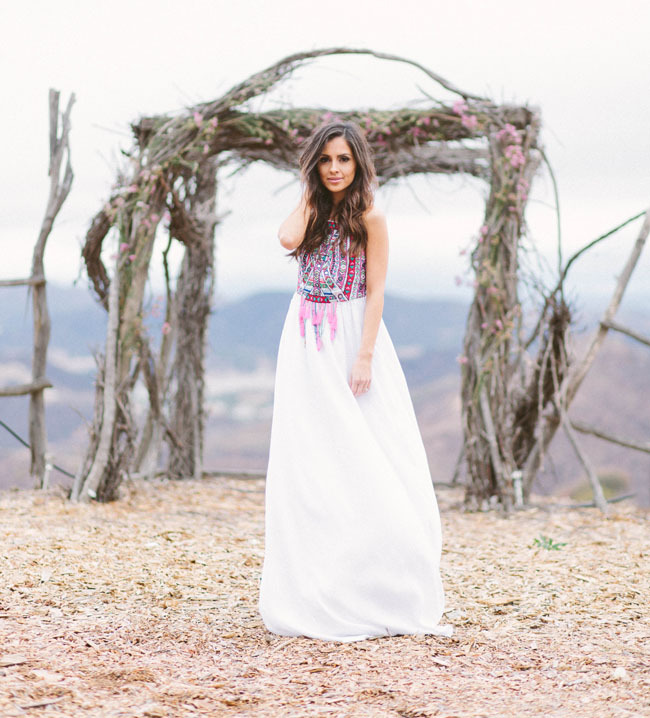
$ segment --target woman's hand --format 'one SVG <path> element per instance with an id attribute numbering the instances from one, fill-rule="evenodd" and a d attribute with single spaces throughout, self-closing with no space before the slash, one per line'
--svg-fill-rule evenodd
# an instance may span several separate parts
<path id="1" fill-rule="evenodd" d="M 358 357 L 353 366 L 350 377 L 349 384 L 354 396 L 359 396 L 365 393 L 369 390 L 371 382 L 371 360 Z"/>

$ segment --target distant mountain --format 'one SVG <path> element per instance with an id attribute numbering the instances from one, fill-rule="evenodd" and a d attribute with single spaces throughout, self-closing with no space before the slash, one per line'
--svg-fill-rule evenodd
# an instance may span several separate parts
<path id="1" fill-rule="evenodd" d="M 244 422 L 241 417 L 257 416 L 263 404 L 268 406 L 272 393 L 272 373 L 280 335 L 291 294 L 266 291 L 214 308 L 209 324 L 207 363 L 208 377 L 208 398 L 215 423 L 232 422 L 238 427 Z M 73 436 L 79 441 L 79 430 L 92 414 L 95 367 L 91 352 L 104 349 L 106 314 L 87 289 L 48 286 L 48 301 L 52 327 L 47 375 L 55 387 L 46 392 L 48 435 L 65 454 L 70 450 L 65 440 Z M 454 359 L 460 350 L 466 309 L 461 303 L 434 300 L 416 301 L 388 296 L 385 305 L 385 319 L 402 359 L 407 378 L 415 385 L 457 369 Z M 28 382 L 30 378 L 32 334 L 31 301 L 25 288 L 15 288 L 12 301 L 0 303 L 0 385 Z M 28 398 L 19 397 L 0 400 L 0 417 L 24 437 L 27 433 Z M 265 395 L 259 406 L 248 396 L 249 376 L 260 370 L 265 367 L 263 382 Z M 0 452 L 16 449 L 16 440 L 0 428 Z M 159 335 L 161 320 L 148 314 L 146 321 L 154 342 Z"/>
<path id="2" fill-rule="evenodd" d="M 215 307 L 209 323 L 206 386 L 207 425 L 205 447 L 206 465 L 211 468 L 263 468 L 266 463 L 272 406 L 273 373 L 279 337 L 291 295 L 267 291 Z M 467 308 L 462 302 L 409 299 L 387 296 L 383 316 L 399 355 L 407 378 L 435 480 L 449 480 L 461 442 L 458 356 L 461 352 Z M 92 416 L 95 366 L 91 350 L 103 348 L 107 315 L 86 289 L 47 288 L 52 322 L 52 335 L 47 373 L 55 388 L 46 391 L 48 432 L 51 452 L 59 464 L 74 471 L 86 444 L 86 424 Z M 611 334 L 580 391 L 571 413 L 577 418 L 646 442 L 650 436 L 650 412 L 647 405 L 650 350 L 619 335 Z M 0 303 L 0 385 L 29 382 L 31 357 L 31 313 L 26 294 L 17 289 L 12 302 Z M 626 450 L 589 437 L 580 438 L 596 468 L 624 476 L 624 482 L 650 502 L 650 456 Z M 545 492 L 573 485 L 583 471 L 562 436 L 554 444 L 539 485 Z M 0 487 L 28 484 L 28 452 L 0 427 Z M 0 399 L 0 418 L 22 435 L 27 436 L 27 397 Z M 647 333 L 650 329 L 649 314 L 632 310 L 621 313 L 620 320 Z M 160 318 L 146 317 L 153 340 L 160 335 Z M 585 310 L 578 326 L 596 325 Z"/>
<path id="3" fill-rule="evenodd" d="M 252 295 L 242 300 L 226 304 L 216 309 L 211 318 L 209 330 L 209 346 L 211 357 L 219 363 L 253 369 L 257 366 L 260 356 L 275 360 L 282 327 L 292 294 L 268 292 Z M 455 356 L 460 353 L 467 311 L 466 303 L 437 300 L 413 300 L 388 295 L 385 300 L 384 319 L 396 347 L 403 347 L 407 355 L 409 349 L 430 356 L 438 352 Z"/>

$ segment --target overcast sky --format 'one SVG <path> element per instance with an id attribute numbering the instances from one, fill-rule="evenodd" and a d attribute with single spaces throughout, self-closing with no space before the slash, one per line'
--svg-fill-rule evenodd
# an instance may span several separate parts
<path id="1" fill-rule="evenodd" d="M 293 52 L 331 46 L 365 47 L 413 58 L 468 91 L 502 101 L 539 105 L 543 118 L 543 140 L 559 183 L 566 254 L 650 204 L 650 4 L 644 0 L 458 0 L 442 2 L 435 0 L 352 0 L 337 2 L 230 0 L 111 0 L 24 0 L 19 3 L 2 2 L 0 62 L 4 101 L 0 120 L 3 148 L 0 212 L 0 278 L 28 275 L 32 250 L 47 199 L 47 92 L 50 87 L 77 94 L 71 139 L 75 184 L 46 249 L 46 272 L 51 280 L 69 285 L 82 273 L 79 250 L 90 219 L 108 196 L 120 159 L 119 149 L 130 147 L 129 123 L 140 115 L 171 111 L 218 96 L 249 75 Z M 391 235 L 390 290 L 404 294 L 466 296 L 453 279 L 463 271 L 467 259 L 459 254 L 480 226 L 485 188 L 477 181 L 432 176 L 382 189 L 378 200 L 387 213 Z M 299 187 L 289 175 L 258 166 L 233 179 L 222 178 L 218 212 L 229 213 L 218 229 L 218 295 L 225 299 L 262 288 L 292 288 L 296 269 L 285 259 L 275 237 L 279 223 L 297 200 Z M 433 82 L 410 68 L 376 60 L 346 57 L 321 60 L 298 72 L 268 100 L 340 108 L 352 106 L 397 107 L 422 98 L 419 87 L 436 96 L 444 96 Z M 574 276 L 574 291 L 587 294 L 609 291 L 639 228 L 639 222 L 584 261 Z M 551 186 L 546 172 L 537 177 L 528 216 L 532 242 L 553 262 L 555 234 Z M 631 288 L 639 298 L 650 284 L 650 247 Z"/>

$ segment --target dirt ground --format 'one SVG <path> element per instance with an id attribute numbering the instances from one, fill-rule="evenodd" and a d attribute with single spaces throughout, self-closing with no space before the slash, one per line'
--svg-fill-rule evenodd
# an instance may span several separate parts
<path id="1" fill-rule="evenodd" d="M 457 490 L 438 489 L 444 529 L 443 574 L 448 606 L 445 622 L 455 624 L 454 637 L 400 636 L 343 644 L 269 635 L 257 613 L 258 585 L 263 554 L 263 481 L 216 479 L 178 483 L 159 481 L 127 487 L 123 500 L 109 505 L 72 505 L 56 492 L 10 491 L 0 493 L 0 716 L 188 717 L 193 716 L 373 716 L 460 718 L 539 716 L 585 718 L 650 716 L 650 627 L 648 605 L 650 541 L 648 513 L 622 503 L 614 505 L 608 520 L 594 510 L 540 505 L 507 518 L 462 512 Z"/>

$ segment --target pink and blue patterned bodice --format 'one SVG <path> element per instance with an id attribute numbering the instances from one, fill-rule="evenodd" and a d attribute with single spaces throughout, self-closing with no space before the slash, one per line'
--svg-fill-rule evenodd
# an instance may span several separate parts
<path id="1" fill-rule="evenodd" d="M 322 334 L 325 317 L 330 327 L 331 342 L 335 338 L 337 323 L 336 304 L 366 296 L 366 259 L 364 251 L 355 256 L 349 252 L 350 240 L 348 236 L 342 248 L 340 243 L 339 226 L 331 219 L 328 223 L 328 235 L 319 247 L 311 253 L 299 255 L 299 267 L 297 293 L 301 296 L 299 319 L 301 336 L 305 337 L 305 325 L 308 321 L 314 328 L 317 350 L 322 349 Z"/>
<path id="2" fill-rule="evenodd" d="M 320 303 L 329 303 L 335 301 L 345 301 L 366 296 L 366 261 L 364 252 L 356 256 L 349 253 L 350 241 L 348 237 L 341 248 L 338 224 L 330 220 L 328 224 L 328 236 L 317 249 L 308 254 L 301 254 L 299 258 L 299 271 L 297 292 L 311 302 Z"/>

